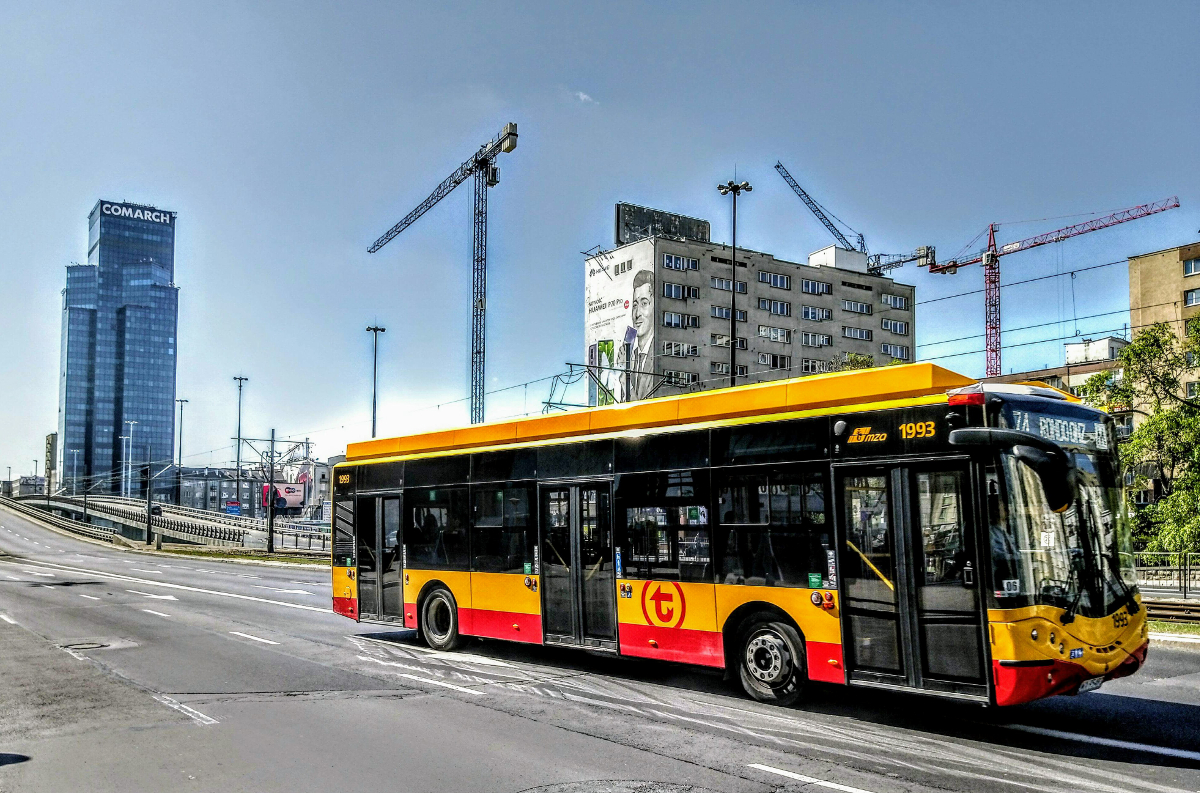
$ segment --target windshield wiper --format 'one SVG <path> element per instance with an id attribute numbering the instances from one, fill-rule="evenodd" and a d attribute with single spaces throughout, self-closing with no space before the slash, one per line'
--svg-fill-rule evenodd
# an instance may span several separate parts
<path id="1" fill-rule="evenodd" d="M 1119 567 L 1119 561 L 1115 552 L 1101 552 L 1100 556 L 1107 561 L 1114 579 L 1122 591 L 1121 600 L 1117 602 L 1114 611 L 1126 606 L 1130 614 L 1136 614 L 1141 609 L 1135 598 L 1135 592 L 1124 580 Z"/>
<path id="2" fill-rule="evenodd" d="M 1070 570 L 1067 582 L 1067 590 L 1070 591 L 1073 581 L 1075 585 L 1075 595 L 1060 618 L 1061 624 L 1066 625 L 1074 621 L 1080 604 L 1083 592 L 1082 582 L 1079 573 L 1080 567 L 1076 558 L 1072 556 L 1070 560 Z M 1073 550 L 1078 551 L 1078 549 L 1068 549 L 1068 553 Z"/>

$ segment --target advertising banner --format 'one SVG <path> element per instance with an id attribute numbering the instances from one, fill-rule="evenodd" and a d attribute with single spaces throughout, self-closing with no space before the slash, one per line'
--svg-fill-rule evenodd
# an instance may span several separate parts
<path id="1" fill-rule="evenodd" d="M 654 306 L 656 290 L 654 265 L 650 255 L 617 262 L 619 253 L 594 257 L 586 261 L 585 296 L 585 360 L 593 367 L 599 383 L 592 382 L 589 387 L 589 397 L 593 404 L 601 405 L 645 399 L 654 387 L 655 322 Z"/>

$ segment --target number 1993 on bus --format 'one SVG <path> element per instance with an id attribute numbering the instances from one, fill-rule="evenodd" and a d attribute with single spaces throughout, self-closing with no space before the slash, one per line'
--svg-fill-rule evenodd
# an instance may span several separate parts
<path id="1" fill-rule="evenodd" d="M 935 422 L 931 421 L 925 422 L 907 423 L 899 425 L 902 438 L 906 439 L 921 438 L 930 438 L 935 436 Z"/>

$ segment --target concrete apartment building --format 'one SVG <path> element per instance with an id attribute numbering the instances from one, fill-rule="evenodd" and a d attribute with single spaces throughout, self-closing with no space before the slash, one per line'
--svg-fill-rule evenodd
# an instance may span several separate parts
<path id="1" fill-rule="evenodd" d="M 1181 336 L 1186 323 L 1200 314 L 1200 242 L 1131 257 L 1128 262 L 1129 270 L 1130 307 L 1131 323 L 1135 333 L 1151 324 L 1165 322 L 1171 324 Z M 1200 381 L 1191 381 L 1186 385 L 1188 398 L 1200 396 Z"/>
<path id="2" fill-rule="evenodd" d="M 592 383 L 588 400 L 593 404 L 628 401 L 730 384 L 730 316 L 736 311 L 735 367 L 739 384 L 834 370 L 847 353 L 871 355 L 877 364 L 914 359 L 914 287 L 868 272 L 865 254 L 832 246 L 811 254 L 807 264 L 786 261 L 769 254 L 738 247 L 735 277 L 730 246 L 676 235 L 654 234 L 623 243 L 618 230 L 618 247 L 585 258 L 585 361 L 598 369 L 600 383 Z"/>

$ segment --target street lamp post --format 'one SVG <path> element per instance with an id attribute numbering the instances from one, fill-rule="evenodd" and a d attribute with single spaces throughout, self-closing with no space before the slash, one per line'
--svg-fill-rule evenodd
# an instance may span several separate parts
<path id="1" fill-rule="evenodd" d="M 124 497 L 132 497 L 133 484 L 132 453 L 134 446 L 134 427 L 138 422 L 135 420 L 127 420 L 123 422 L 130 425 L 130 429 L 128 437 L 129 442 L 128 445 L 129 452 L 126 456 L 126 468 L 127 472 L 126 483 L 126 487 L 127 491 Z"/>
<path id="2" fill-rule="evenodd" d="M 126 489 L 126 464 L 127 460 L 126 449 L 126 442 L 129 436 L 122 435 L 118 437 L 121 442 L 121 451 L 122 457 L 120 470 L 121 470 L 121 494 L 124 498 Z M 109 477 L 111 481 L 111 472 Z"/>
<path id="3" fill-rule="evenodd" d="M 737 198 L 743 192 L 751 192 L 753 188 L 748 182 L 735 183 L 732 179 L 725 184 L 718 185 L 718 189 L 722 196 L 732 194 L 733 198 L 732 245 L 732 255 L 731 259 L 732 279 L 730 326 L 730 376 L 729 386 L 733 387 L 736 383 L 736 350 L 737 346 L 736 323 L 737 264 L 736 260 L 737 246 L 736 242 L 737 216 Z"/>
<path id="4" fill-rule="evenodd" d="M 179 406 L 179 422 L 177 458 L 176 477 L 177 486 L 176 491 L 176 503 L 179 504 L 181 500 L 182 464 L 183 413 L 183 406 L 190 400 L 184 399 L 177 399 Z"/>
<path id="5" fill-rule="evenodd" d="M 378 352 L 378 339 L 379 333 L 385 332 L 386 328 L 379 326 L 368 326 L 365 331 L 373 333 L 373 371 L 372 394 L 372 426 L 371 437 L 376 438 L 377 393 L 377 374 Z"/>
<path id="6" fill-rule="evenodd" d="M 237 429 L 235 472 L 235 497 L 238 503 L 238 511 L 240 516 L 242 506 L 240 486 L 240 456 L 242 444 L 241 433 L 242 399 L 243 384 L 250 378 L 236 375 L 233 379 L 237 382 L 238 392 Z"/>
<path id="7" fill-rule="evenodd" d="M 71 452 L 73 456 L 72 477 L 72 498 L 77 494 L 77 456 L 80 450 L 76 449 L 72 449 Z"/>

